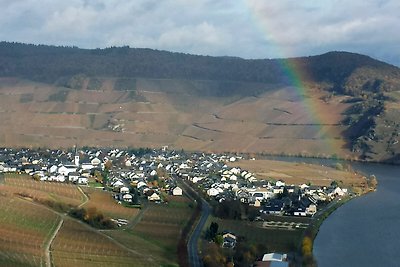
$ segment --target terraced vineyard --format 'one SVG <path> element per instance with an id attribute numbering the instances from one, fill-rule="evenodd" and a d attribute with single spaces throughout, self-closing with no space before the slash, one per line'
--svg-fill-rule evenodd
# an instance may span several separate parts
<path id="1" fill-rule="evenodd" d="M 333 99 L 328 103 L 320 100 L 325 95 L 317 90 L 309 92 L 310 102 L 315 103 L 315 108 L 320 111 L 319 120 L 312 118 L 295 88 L 274 85 L 247 83 L 234 83 L 230 85 L 233 91 L 224 97 L 199 93 L 206 88 L 218 88 L 219 82 L 191 81 L 171 79 L 151 79 L 137 78 L 135 91 L 117 90 L 115 87 L 118 80 L 101 78 L 101 88 L 97 90 L 90 90 L 83 85 L 79 90 L 36 83 L 30 81 L 16 80 L 0 88 L 0 106 L 0 119 L 6 122 L 13 122 L 14 127 L 0 129 L 0 144 L 11 146 L 36 146 L 65 147 L 76 145 L 160 147 L 164 145 L 179 149 L 207 151 L 233 151 L 255 153 L 262 152 L 294 154 L 330 155 L 334 153 L 344 156 L 352 156 L 346 149 L 342 134 L 345 129 L 341 122 L 344 118 L 343 112 L 351 105 Z M 332 151 L 325 143 L 330 143 L 338 151 Z M 0 82 L 7 83 L 3 77 Z"/>
<path id="2" fill-rule="evenodd" d="M 154 266 L 152 263 L 153 261 L 145 255 L 140 254 L 132 250 L 125 248 L 104 235 L 91 228 L 86 225 L 71 219 L 65 219 L 64 223 L 52 245 L 52 257 L 55 266 L 65 267 L 74 266 L 140 266 Z"/>
<path id="3" fill-rule="evenodd" d="M 55 266 L 154 266 L 175 266 L 177 262 L 177 247 L 181 232 L 192 212 L 189 199 L 182 197 L 171 197 L 169 204 L 150 204 L 135 221 L 139 209 L 125 207 L 116 203 L 109 192 L 84 187 L 85 194 L 89 196 L 89 201 L 85 203 L 86 197 L 75 185 L 35 181 L 29 175 L 5 174 L 0 181 L 0 256 L 0 266 L 45 266 L 50 263 Z M 127 225 L 127 229 L 119 229 L 100 231 L 82 222 L 70 217 L 66 214 L 67 210 L 60 210 L 48 204 L 47 200 L 64 205 L 80 206 L 84 204 L 84 208 L 95 208 L 106 216 L 129 219 L 133 223 Z"/>
<path id="4" fill-rule="evenodd" d="M 13 197 L 4 193 L 0 198 L 0 266 L 45 266 L 45 261 L 44 248 L 52 233 L 60 220 L 58 215 L 44 207 L 22 199 Z"/>
<path id="5" fill-rule="evenodd" d="M 5 189 L 14 193 L 22 194 L 37 198 L 53 200 L 59 202 L 72 205 L 78 205 L 83 201 L 84 197 L 75 185 L 60 183 L 48 182 L 34 181 L 30 176 L 11 174 L 5 174 Z"/>

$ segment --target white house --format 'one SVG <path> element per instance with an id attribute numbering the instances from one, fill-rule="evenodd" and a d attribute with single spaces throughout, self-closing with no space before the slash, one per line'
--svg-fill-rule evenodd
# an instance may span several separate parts
<path id="1" fill-rule="evenodd" d="M 237 176 L 233 174 L 234 175 L 232 175 L 228 178 L 232 181 L 237 181 Z"/>
<path id="2" fill-rule="evenodd" d="M 78 184 L 83 185 L 87 185 L 88 183 L 88 179 L 85 177 L 79 177 L 77 181 Z"/>
<path id="3" fill-rule="evenodd" d="M 63 165 L 59 167 L 57 171 L 60 175 L 61 174 L 65 176 L 69 176 L 67 175 L 72 172 L 76 172 L 77 168 L 75 165 Z"/>
<path id="4" fill-rule="evenodd" d="M 285 182 L 278 180 L 275 185 L 278 187 L 280 187 L 285 186 Z"/>
<path id="5" fill-rule="evenodd" d="M 308 216 L 309 215 L 313 216 L 317 211 L 317 206 L 314 204 L 310 204 L 309 207 L 306 208 L 306 212 Z"/>
<path id="6" fill-rule="evenodd" d="M 56 165 L 52 165 L 48 170 L 49 173 L 56 173 L 58 168 Z"/>
<path id="7" fill-rule="evenodd" d="M 239 168 L 233 168 L 229 171 L 232 173 L 236 175 L 240 175 L 241 171 L 241 169 Z"/>
<path id="8" fill-rule="evenodd" d="M 74 182 L 78 181 L 78 180 L 80 176 L 81 175 L 77 172 L 72 172 L 68 173 L 68 180 L 72 182 Z"/>
<path id="9" fill-rule="evenodd" d="M 284 190 L 284 187 L 273 187 L 273 193 L 276 194 L 282 194 Z"/>
<path id="10" fill-rule="evenodd" d="M 145 182 L 141 181 L 137 183 L 137 187 L 138 189 L 142 187 L 147 186 L 147 184 Z"/>
<path id="11" fill-rule="evenodd" d="M 176 196 L 182 196 L 183 193 L 181 188 L 177 186 L 177 187 L 174 188 L 172 192 L 173 195 Z"/>
<path id="12" fill-rule="evenodd" d="M 97 158 L 93 158 L 91 161 L 91 163 L 93 166 L 97 166 L 101 164 L 101 161 L 96 157 Z"/>
<path id="13" fill-rule="evenodd" d="M 126 160 L 125 163 L 126 168 L 127 167 L 131 167 L 132 166 L 132 162 L 130 160 Z"/>
<path id="14" fill-rule="evenodd" d="M 129 188 L 125 186 L 120 188 L 120 193 L 125 194 L 129 193 Z"/>
<path id="15" fill-rule="evenodd" d="M 222 247 L 227 248 L 234 248 L 236 245 L 236 239 L 237 239 L 235 235 L 231 233 L 226 233 L 222 235 L 223 240 Z"/>
<path id="16" fill-rule="evenodd" d="M 155 192 L 150 196 L 148 196 L 148 200 L 151 201 L 159 201 L 161 200 L 160 196 L 156 193 Z"/>
<path id="17" fill-rule="evenodd" d="M 336 187 L 336 188 L 328 193 L 328 196 L 332 198 L 336 196 L 337 196 L 341 197 L 345 195 L 345 191 L 340 188 L 341 187 Z"/>
<path id="18" fill-rule="evenodd" d="M 218 190 L 214 188 L 211 188 L 207 190 L 207 195 L 212 196 L 216 196 L 220 193 L 219 192 Z"/>
<path id="19" fill-rule="evenodd" d="M 339 196 L 344 196 L 345 194 L 345 190 L 340 188 L 341 187 L 337 187 L 336 189 L 335 187 L 334 193 L 338 195 Z"/>
<path id="20" fill-rule="evenodd" d="M 90 170 L 94 168 L 93 164 L 89 163 L 82 163 L 81 166 L 82 169 L 85 170 Z"/>
<path id="21" fill-rule="evenodd" d="M 261 188 L 257 189 L 253 189 L 249 190 L 249 192 L 250 196 L 261 201 L 265 199 L 269 199 L 274 198 L 275 194 L 269 189 L 265 188 Z"/>
<path id="22" fill-rule="evenodd" d="M 257 179 L 253 176 L 252 176 L 247 180 L 252 183 L 257 181 Z"/>
<path id="23" fill-rule="evenodd" d="M 262 260 L 262 261 L 266 261 L 273 262 L 273 261 L 278 262 L 282 262 L 287 261 L 287 254 L 270 253 L 268 254 L 264 254 Z"/>
<path id="24" fill-rule="evenodd" d="M 124 183 L 122 181 L 118 180 L 111 185 L 114 187 L 120 187 L 124 186 Z"/>
<path id="25" fill-rule="evenodd" d="M 127 202 L 131 203 L 133 198 L 134 197 L 130 194 L 124 194 L 122 197 L 125 202 Z"/>

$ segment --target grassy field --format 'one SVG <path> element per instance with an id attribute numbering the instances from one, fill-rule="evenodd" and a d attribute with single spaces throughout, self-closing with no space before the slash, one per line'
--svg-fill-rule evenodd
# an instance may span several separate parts
<path id="1" fill-rule="evenodd" d="M 365 177 L 350 171 L 340 170 L 327 166 L 302 163 L 293 163 L 280 161 L 264 160 L 240 160 L 240 161 L 228 164 L 232 167 L 239 167 L 245 170 L 247 170 L 255 174 L 258 179 L 267 179 L 282 180 L 289 184 L 294 184 L 296 185 L 304 183 L 310 183 L 314 185 L 326 186 L 331 184 L 332 181 L 342 181 L 345 186 L 359 186 L 365 182 Z"/>
<path id="2" fill-rule="evenodd" d="M 170 204 L 149 204 L 152 206 L 147 210 L 146 210 L 142 219 L 133 229 L 134 233 L 141 237 L 152 241 L 159 246 L 173 253 L 176 253 L 176 249 L 180 236 L 181 230 L 190 217 L 193 210 L 189 206 L 190 201 L 188 200 L 182 201 L 183 198 L 179 198 L 176 202 L 173 197 L 169 203 Z"/>
<path id="3" fill-rule="evenodd" d="M 261 227 L 262 223 L 260 222 L 253 222 L 233 220 L 228 220 L 210 217 L 205 227 L 208 228 L 211 222 L 217 222 L 219 226 L 219 233 L 225 230 L 232 232 L 239 237 L 242 237 L 246 243 L 253 244 L 261 244 L 265 245 L 268 249 L 268 251 L 287 252 L 292 251 L 296 249 L 303 235 L 304 229 L 295 230 L 291 230 L 269 229 Z M 281 222 L 285 220 L 285 218 L 281 218 Z"/>

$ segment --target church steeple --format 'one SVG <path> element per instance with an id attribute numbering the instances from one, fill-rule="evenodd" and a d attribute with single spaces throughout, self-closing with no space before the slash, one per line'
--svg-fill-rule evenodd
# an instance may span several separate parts
<path id="1" fill-rule="evenodd" d="M 79 160 L 80 162 L 79 154 L 77 150 L 77 146 L 74 146 L 75 148 L 74 164 L 77 166 L 79 166 Z"/>

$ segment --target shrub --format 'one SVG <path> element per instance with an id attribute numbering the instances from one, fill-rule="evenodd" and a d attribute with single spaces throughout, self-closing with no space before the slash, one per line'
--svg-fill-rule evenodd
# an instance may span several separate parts
<path id="1" fill-rule="evenodd" d="M 93 227 L 101 229 L 111 229 L 116 228 L 116 225 L 110 218 L 106 217 L 94 207 L 92 207 L 87 209 L 81 208 L 74 208 L 70 210 L 69 215 L 82 221 L 92 226 Z"/>

